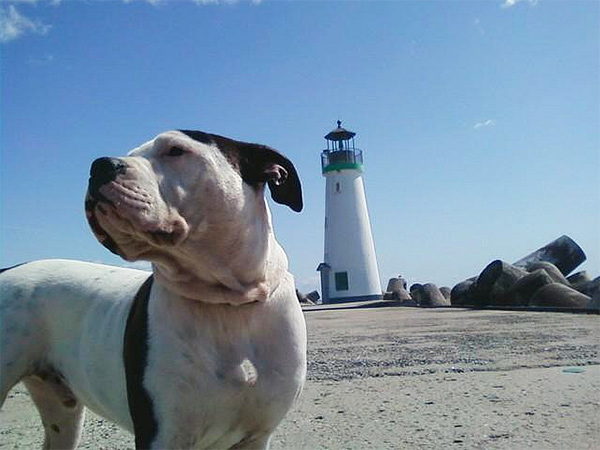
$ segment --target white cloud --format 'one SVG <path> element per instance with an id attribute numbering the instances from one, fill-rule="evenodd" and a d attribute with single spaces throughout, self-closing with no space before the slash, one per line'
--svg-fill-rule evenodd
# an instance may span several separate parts
<path id="1" fill-rule="evenodd" d="M 53 5 L 57 5 L 61 3 L 63 1 L 61 0 L 0 0 L 0 5 L 1 3 L 20 4 L 25 4 L 34 5 L 40 3 L 49 3 Z"/>
<path id="2" fill-rule="evenodd" d="M 487 119 L 487 120 L 480 122 L 476 123 L 473 128 L 476 129 L 480 129 L 478 128 L 493 126 L 495 125 L 495 121 L 492 119 Z"/>
<path id="3" fill-rule="evenodd" d="M 40 0 L 0 0 L 0 4 L 4 3 L 4 4 L 8 3 L 17 4 L 15 3 L 28 4 L 34 4 L 38 2 Z"/>
<path id="4" fill-rule="evenodd" d="M 48 4 L 56 6 L 60 5 L 63 0 L 0 0 L 0 43 L 6 43 L 17 39 L 27 34 L 34 34 L 45 35 L 51 30 L 52 25 L 46 24 L 38 19 L 32 19 L 22 14 L 16 9 L 15 4 L 24 5 L 29 5 Z M 197 5 L 212 5 L 225 4 L 230 5 L 240 3 L 245 1 L 255 5 L 261 4 L 264 0 L 188 0 Z M 130 3 L 140 1 L 156 6 L 160 4 L 166 4 L 170 0 L 121 0 L 125 3 Z"/>
<path id="5" fill-rule="evenodd" d="M 509 8 L 515 6 L 517 3 L 526 2 L 533 6 L 537 4 L 539 0 L 504 0 L 504 2 L 501 6 L 504 8 Z"/>
<path id="6" fill-rule="evenodd" d="M 245 0 L 188 0 L 199 6 L 204 6 L 224 4 L 229 5 L 240 3 Z M 161 4 L 168 3 L 169 0 L 121 0 L 125 3 L 141 2 L 145 2 L 155 6 Z M 246 0 L 250 3 L 257 5 L 263 2 L 263 0 Z M 37 0 L 20 0 L 23 1 L 39 1 Z"/>
<path id="7" fill-rule="evenodd" d="M 9 5 L 8 8 L 4 8 L 0 7 L 0 43 L 5 43 L 17 39 L 25 34 L 30 33 L 42 35 L 46 35 L 52 27 L 51 25 L 45 24 L 38 20 L 31 19 L 21 14 L 14 5 Z"/>

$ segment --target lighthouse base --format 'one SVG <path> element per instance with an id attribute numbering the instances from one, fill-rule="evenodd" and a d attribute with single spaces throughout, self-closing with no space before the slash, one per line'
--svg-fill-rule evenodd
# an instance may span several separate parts
<path id="1" fill-rule="evenodd" d="M 344 297 L 330 298 L 323 304 L 332 304 L 352 302 L 358 302 L 378 300 L 382 300 L 383 296 L 380 294 L 374 294 L 370 295 L 358 296 Z"/>

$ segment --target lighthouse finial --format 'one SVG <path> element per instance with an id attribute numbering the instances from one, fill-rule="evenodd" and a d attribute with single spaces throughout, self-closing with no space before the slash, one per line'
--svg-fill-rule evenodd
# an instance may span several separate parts
<path id="1" fill-rule="evenodd" d="M 341 120 L 338 120 L 337 122 L 338 128 L 341 128 L 341 122 L 342 124 Z"/>

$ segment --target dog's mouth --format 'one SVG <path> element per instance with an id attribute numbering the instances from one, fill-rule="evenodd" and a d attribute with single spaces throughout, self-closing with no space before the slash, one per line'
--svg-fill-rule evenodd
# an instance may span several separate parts
<path id="1" fill-rule="evenodd" d="M 98 241 L 110 251 L 118 256 L 125 257 L 124 255 L 115 241 L 101 225 L 96 215 L 96 210 L 105 215 L 106 209 L 101 205 L 101 200 L 91 195 L 90 191 L 88 190 L 85 201 L 85 210 L 88 223 L 94 235 Z"/>
<path id="2" fill-rule="evenodd" d="M 113 180 L 99 187 L 94 186 L 90 183 L 85 202 L 86 216 L 91 229 L 95 236 L 107 249 L 127 260 L 139 259 L 142 246 L 158 247 L 173 246 L 179 245 L 188 235 L 188 225 L 179 214 L 171 213 L 163 216 L 155 211 L 150 195 L 133 185 L 123 184 Z"/>

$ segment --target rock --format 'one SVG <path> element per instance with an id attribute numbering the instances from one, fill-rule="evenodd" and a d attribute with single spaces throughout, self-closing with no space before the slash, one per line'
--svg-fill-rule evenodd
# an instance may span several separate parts
<path id="1" fill-rule="evenodd" d="M 544 261 L 534 261 L 536 262 L 529 263 L 526 267 L 527 271 L 532 272 L 537 271 L 535 270 L 543 269 L 555 282 L 569 286 L 571 285 L 568 280 L 554 264 Z"/>
<path id="2" fill-rule="evenodd" d="M 314 290 L 316 291 L 312 291 L 306 295 L 307 299 L 311 301 L 315 304 L 317 303 L 320 298 L 318 291 Z"/>
<path id="3" fill-rule="evenodd" d="M 579 309 L 586 309 L 590 303 L 591 298 L 568 286 L 558 283 L 553 283 L 540 287 L 535 293 L 529 302 L 529 306 L 540 307 L 559 307 Z"/>
<path id="4" fill-rule="evenodd" d="M 566 276 L 582 263 L 586 260 L 586 256 L 582 249 L 568 236 L 564 235 L 516 262 L 513 265 L 524 268 L 529 264 L 535 262 L 543 261 L 552 263 L 560 270 L 562 274 Z"/>
<path id="5" fill-rule="evenodd" d="M 420 283 L 416 283 L 410 286 L 410 295 L 413 300 L 419 305 L 421 304 L 422 293 L 423 289 L 423 285 L 419 284 Z"/>
<path id="6" fill-rule="evenodd" d="M 509 295 L 514 301 L 514 306 L 527 306 L 536 291 L 543 286 L 554 283 L 554 281 L 550 275 L 543 269 L 538 269 L 520 278 L 513 286 Z"/>
<path id="7" fill-rule="evenodd" d="M 383 293 L 383 300 L 398 300 L 396 292 L 391 292 L 387 291 Z"/>
<path id="8" fill-rule="evenodd" d="M 600 292 L 600 277 L 598 277 L 584 284 L 578 286 L 578 290 L 584 294 L 593 297 L 597 294 L 596 293 Z"/>
<path id="9" fill-rule="evenodd" d="M 588 308 L 596 311 L 600 311 L 600 291 L 596 291 L 595 293 L 588 304 Z"/>
<path id="10" fill-rule="evenodd" d="M 403 302 L 412 301 L 411 295 L 406 291 L 406 281 L 401 277 L 395 277 L 389 279 L 387 288 L 383 298 L 385 300 L 392 300 L 399 301 Z"/>
<path id="11" fill-rule="evenodd" d="M 407 290 L 407 283 L 405 279 L 402 277 L 400 276 L 398 277 L 402 286 L 404 290 Z"/>
<path id="12" fill-rule="evenodd" d="M 428 283 L 422 286 L 421 293 L 420 306 L 431 307 L 437 307 L 450 306 L 451 304 L 449 300 L 444 297 L 440 290 L 434 283 Z"/>
<path id="13" fill-rule="evenodd" d="M 402 306 L 417 306 L 417 304 L 412 298 L 410 294 L 403 288 L 398 291 L 394 292 L 388 292 L 384 293 L 383 299 L 386 300 L 398 301 Z"/>
<path id="14" fill-rule="evenodd" d="M 410 294 L 403 288 L 396 293 L 398 300 L 403 301 L 412 301 L 412 298 Z"/>
<path id="15" fill-rule="evenodd" d="M 397 276 L 399 277 L 390 278 L 388 282 L 388 285 L 386 291 L 391 292 L 393 292 L 398 289 L 402 289 L 406 290 L 407 288 L 407 283 L 405 279 L 401 276 Z"/>
<path id="16" fill-rule="evenodd" d="M 419 306 L 415 300 L 411 298 L 401 302 L 401 305 L 407 307 L 415 307 Z"/>
<path id="17" fill-rule="evenodd" d="M 394 292 L 402 288 L 402 286 L 399 278 L 390 278 L 387 285 L 386 292 Z"/>
<path id="18" fill-rule="evenodd" d="M 525 270 L 500 260 L 495 260 L 486 267 L 481 273 L 477 279 L 475 287 L 473 289 L 473 294 L 477 305 L 514 306 L 514 301 L 510 296 L 511 289 L 518 280 L 527 274 Z"/>
<path id="19" fill-rule="evenodd" d="M 391 278 L 388 283 L 387 290 L 385 291 L 396 295 L 391 299 L 398 300 L 407 300 L 411 299 L 410 294 L 406 290 L 406 281 L 401 277 L 397 278 Z"/>
<path id="20" fill-rule="evenodd" d="M 383 298 L 385 300 L 391 300 L 404 302 L 412 300 L 411 296 L 405 289 L 401 288 L 401 289 L 391 292 L 385 292 Z"/>
<path id="21" fill-rule="evenodd" d="M 307 298 L 307 296 L 302 293 L 297 289 L 296 290 L 296 295 L 299 302 L 304 305 L 314 305 L 314 303 Z"/>
<path id="22" fill-rule="evenodd" d="M 451 304 L 454 306 L 473 306 L 475 302 L 471 294 L 471 289 L 475 283 L 476 278 L 471 278 L 455 285 L 452 289 L 450 297 L 451 299 Z"/>
<path id="23" fill-rule="evenodd" d="M 451 290 L 449 287 L 445 286 L 439 288 L 440 290 L 440 291 L 446 300 L 447 299 L 449 302 L 451 298 Z"/>
<path id="24" fill-rule="evenodd" d="M 592 280 L 590 276 L 588 275 L 587 271 L 583 270 L 585 271 L 580 271 L 573 274 L 567 277 L 567 280 L 574 288 L 579 290 L 577 286 L 585 284 Z"/>
<path id="25" fill-rule="evenodd" d="M 416 290 L 421 290 L 423 286 L 423 285 L 419 283 L 415 283 L 411 285 L 409 290 L 411 293 Z"/>

